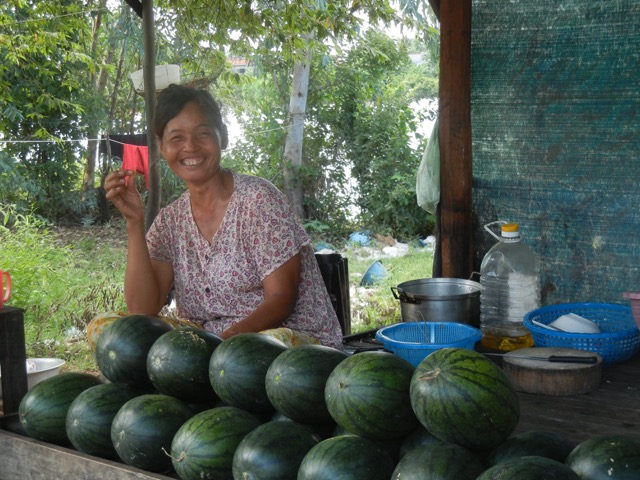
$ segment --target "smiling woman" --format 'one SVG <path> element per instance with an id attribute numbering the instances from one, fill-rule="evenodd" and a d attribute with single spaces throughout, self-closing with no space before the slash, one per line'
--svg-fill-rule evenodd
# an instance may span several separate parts
<path id="1" fill-rule="evenodd" d="M 159 213 L 145 235 L 143 204 L 134 182 L 124 182 L 133 172 L 113 172 L 105 183 L 107 196 L 124 216 L 127 224 L 128 252 L 125 279 L 125 296 L 129 313 L 157 315 L 166 302 L 169 293 L 173 288 L 177 315 L 225 338 L 241 333 L 287 328 L 306 342 L 319 343 L 338 348 L 342 347 L 341 329 L 318 267 L 309 237 L 295 216 L 284 194 L 267 180 L 234 172 L 220 166 L 221 155 L 228 142 L 227 130 L 217 104 L 208 92 L 172 84 L 159 95 L 154 129 L 160 150 L 172 171 L 186 183 L 187 191 Z"/>

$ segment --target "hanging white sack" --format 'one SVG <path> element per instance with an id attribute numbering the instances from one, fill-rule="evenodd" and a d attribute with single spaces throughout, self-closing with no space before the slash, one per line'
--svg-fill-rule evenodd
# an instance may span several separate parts
<path id="1" fill-rule="evenodd" d="M 425 151 L 417 172 L 416 189 L 417 202 L 419 206 L 431 214 L 435 214 L 437 205 L 440 199 L 440 160 L 439 137 L 439 119 L 437 118 L 435 122 Z"/>

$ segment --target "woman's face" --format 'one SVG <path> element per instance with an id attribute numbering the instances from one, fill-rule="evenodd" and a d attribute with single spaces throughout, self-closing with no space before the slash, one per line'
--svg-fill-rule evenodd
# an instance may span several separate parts
<path id="1" fill-rule="evenodd" d="M 179 114 L 168 122 L 164 130 L 163 135 L 159 140 L 159 147 L 171 170 L 178 176 L 188 183 L 200 183 L 209 179 L 219 171 L 221 153 L 219 132 L 213 126 L 198 104 L 194 102 L 188 102 Z"/>

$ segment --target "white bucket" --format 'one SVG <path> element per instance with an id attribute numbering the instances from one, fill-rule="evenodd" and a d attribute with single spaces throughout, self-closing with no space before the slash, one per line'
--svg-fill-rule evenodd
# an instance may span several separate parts
<path id="1" fill-rule="evenodd" d="M 165 65 L 159 65 L 155 67 L 155 76 L 156 92 L 166 88 L 171 84 L 181 84 L 180 69 L 178 65 L 167 64 Z M 138 94 L 144 94 L 144 79 L 143 70 L 138 70 L 129 75 L 134 88 Z"/>

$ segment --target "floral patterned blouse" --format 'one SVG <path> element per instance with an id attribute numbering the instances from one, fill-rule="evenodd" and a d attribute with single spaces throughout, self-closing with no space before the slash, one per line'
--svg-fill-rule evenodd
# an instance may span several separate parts
<path id="1" fill-rule="evenodd" d="M 176 307 L 178 316 L 202 325 L 207 330 L 218 333 L 249 315 L 263 300 L 262 280 L 297 253 L 301 253 L 301 278 L 295 311 L 281 326 L 315 337 L 324 345 L 342 349 L 342 336 L 341 329 L 323 280 L 308 236 L 296 218 L 285 196 L 267 180 L 257 177 L 233 173 L 234 189 L 223 219 L 210 244 L 200 233 L 191 211 L 189 191 L 185 192 L 176 200 L 160 211 L 147 234 L 147 242 L 151 258 L 173 265 Z"/>

